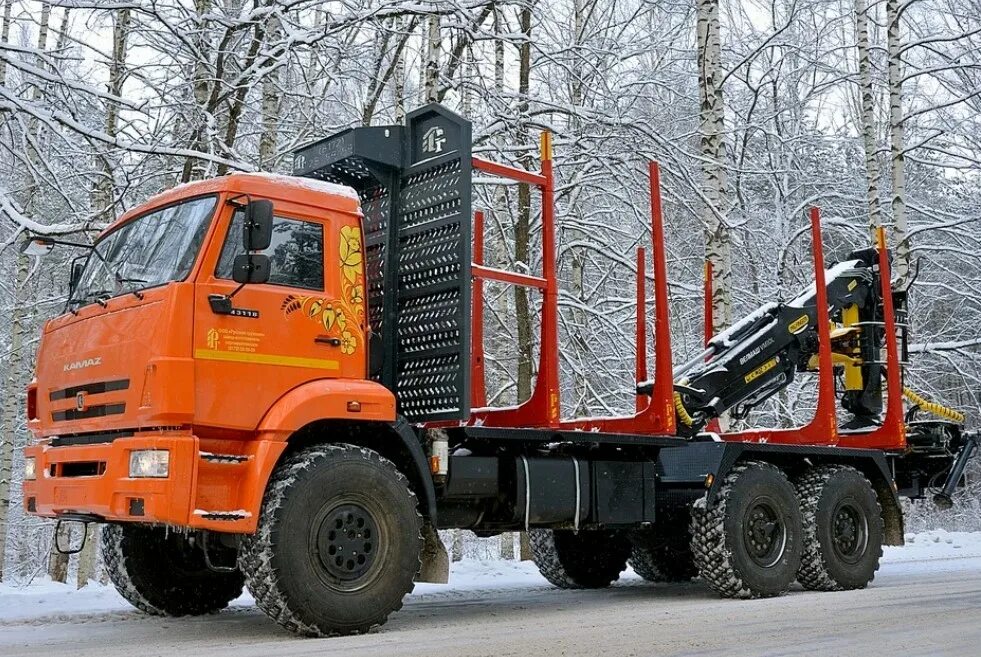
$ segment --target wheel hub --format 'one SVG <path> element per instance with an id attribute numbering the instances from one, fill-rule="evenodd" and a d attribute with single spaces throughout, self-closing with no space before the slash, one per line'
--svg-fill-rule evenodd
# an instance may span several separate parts
<path id="1" fill-rule="evenodd" d="M 849 563 L 853 563 L 860 559 L 865 552 L 867 545 L 868 528 L 865 516 L 857 506 L 845 500 L 836 508 L 831 521 L 831 540 L 833 548 L 840 558 Z"/>
<path id="2" fill-rule="evenodd" d="M 748 508 L 743 525 L 744 540 L 747 551 L 751 559 L 757 564 L 765 568 L 773 567 L 782 558 L 786 545 L 786 529 L 775 506 L 765 499 L 757 501 Z"/>
<path id="3" fill-rule="evenodd" d="M 317 547 L 320 564 L 332 576 L 343 582 L 351 582 L 365 575 L 370 569 L 374 561 L 377 550 L 378 530 L 374 519 L 369 511 L 357 504 L 350 503 L 335 507 L 324 517 L 317 534 Z"/>

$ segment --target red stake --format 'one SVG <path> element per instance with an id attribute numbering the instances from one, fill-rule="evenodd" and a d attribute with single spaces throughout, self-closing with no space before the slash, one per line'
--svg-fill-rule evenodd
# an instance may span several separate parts
<path id="1" fill-rule="evenodd" d="M 472 360 L 471 375 L 471 408 L 481 408 L 486 406 L 486 398 L 483 335 L 483 278 L 475 276 L 473 280 L 472 303 L 471 355 Z M 482 266 L 484 261 L 484 212 L 479 210 L 474 213 L 473 260 L 474 265 Z"/>
<path id="2" fill-rule="evenodd" d="M 646 254 L 644 248 L 637 248 L 636 275 L 636 324 L 635 379 L 637 384 L 647 381 L 647 349 L 646 326 L 646 293 L 645 268 Z M 639 413 L 647 407 L 650 401 L 648 395 L 636 395 L 635 410 Z"/>

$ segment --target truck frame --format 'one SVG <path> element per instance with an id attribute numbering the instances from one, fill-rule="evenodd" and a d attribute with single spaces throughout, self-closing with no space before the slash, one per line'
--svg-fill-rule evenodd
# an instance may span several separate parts
<path id="1" fill-rule="evenodd" d="M 470 123 L 437 104 L 411 112 L 405 125 L 353 128 L 296 151 L 293 177 L 243 173 L 186 185 L 153 198 L 112 225 L 72 276 L 72 296 L 65 314 L 45 324 L 36 379 L 28 389 L 27 422 L 36 439 L 25 451 L 25 511 L 65 522 L 104 522 L 102 545 L 110 578 L 125 598 L 149 614 L 205 614 L 222 608 L 247 585 L 262 610 L 291 632 L 311 636 L 360 633 L 383 623 L 418 581 L 446 581 L 448 561 L 436 529 L 470 529 L 480 535 L 527 530 L 536 563 L 547 580 L 562 588 L 600 588 L 616 580 L 629 563 L 645 579 L 679 581 L 698 576 L 723 597 L 748 598 L 780 595 L 796 580 L 811 591 L 862 588 L 872 582 L 884 544 L 903 544 L 902 496 L 919 498 L 943 479 L 937 500 L 947 503 L 977 445 L 977 435 L 962 430 L 963 417 L 919 397 L 904 417 L 901 351 L 905 351 L 904 296 L 891 289 L 885 232 L 864 264 L 830 270 L 866 281 L 874 318 L 860 321 L 829 300 L 818 209 L 810 213 L 815 282 L 789 330 L 771 308 L 719 337 L 707 334 L 707 351 L 677 369 L 672 361 L 659 168 L 650 163 L 654 349 L 652 378 L 647 372 L 646 250 L 638 250 L 635 413 L 619 417 L 561 418 L 554 194 L 551 138 L 542 134 L 540 172 L 525 171 L 472 156 Z M 541 293 L 539 358 L 532 396 L 515 407 L 487 408 L 484 378 L 483 281 L 533 288 Z M 483 213 L 471 211 L 472 171 L 529 184 L 541 193 L 541 274 L 497 270 L 483 263 Z M 720 432 L 721 396 L 680 377 L 746 347 L 745 370 L 724 384 L 740 404 L 758 403 L 787 383 L 794 370 L 816 371 L 818 396 L 815 417 L 803 427 Z M 843 371 L 866 393 L 885 379 L 884 414 L 873 426 L 840 430 L 835 373 Z M 146 225 L 175 230 L 166 267 L 126 240 Z M 744 336 L 748 325 L 775 333 L 800 360 L 791 367 Z M 49 250 L 56 241 L 38 236 L 28 243 L 29 253 Z M 945 421 L 915 420 L 917 410 L 940 413 Z"/>

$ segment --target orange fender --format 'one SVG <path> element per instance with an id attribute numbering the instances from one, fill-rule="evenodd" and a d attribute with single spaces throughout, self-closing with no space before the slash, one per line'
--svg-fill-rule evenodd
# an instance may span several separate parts
<path id="1" fill-rule="evenodd" d="M 291 390 L 280 398 L 260 421 L 257 430 L 265 438 L 277 438 L 284 441 L 294 432 L 313 421 L 329 419 L 348 419 L 354 421 L 363 421 L 392 423 L 396 420 L 394 395 L 387 389 L 374 381 L 334 379 L 321 379 L 306 383 Z"/>

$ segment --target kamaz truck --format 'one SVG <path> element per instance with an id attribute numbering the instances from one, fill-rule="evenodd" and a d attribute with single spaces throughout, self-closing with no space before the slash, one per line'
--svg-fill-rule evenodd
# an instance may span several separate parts
<path id="1" fill-rule="evenodd" d="M 706 342 L 705 350 L 677 367 L 673 364 L 658 167 L 650 164 L 654 312 L 646 307 L 646 251 L 638 254 L 635 382 L 623 395 L 636 412 L 618 417 L 563 418 L 561 411 L 554 194 L 550 136 L 542 135 L 541 171 L 529 171 L 473 157 L 469 122 L 436 104 L 414 111 L 403 125 L 352 128 L 296 151 L 293 175 L 236 174 L 179 186 L 126 213 L 99 236 L 71 269 L 70 294 L 64 313 L 44 324 L 35 379 L 27 390 L 27 421 L 34 438 L 24 452 L 24 510 L 63 522 L 101 523 L 105 566 L 125 599 L 150 614 L 184 615 L 216 612 L 248 587 L 262 611 L 291 632 L 312 636 L 361 633 L 384 622 L 419 581 L 445 581 L 448 563 L 436 530 L 461 527 L 483 536 L 527 530 L 536 563 L 547 580 L 562 588 L 608 587 L 628 566 L 652 581 L 700 578 L 723 597 L 776 597 L 796 581 L 809 590 L 865 588 L 873 579 L 883 546 L 903 543 L 901 496 L 949 501 L 978 442 L 961 415 L 905 389 L 906 294 L 891 287 L 885 235 L 826 270 L 817 209 L 811 212 L 815 282 L 793 299 L 767 305 Z M 484 393 L 483 282 L 523 286 L 538 294 L 539 357 L 532 396 L 515 406 L 488 408 Z M 529 185 L 541 195 L 541 273 L 504 271 L 483 263 L 483 215 L 472 208 L 472 172 Z M 720 430 L 719 418 L 738 419 L 788 385 L 795 376 L 810 376 L 818 391 L 811 422 L 795 428 Z M 35 235 L 24 251 L 38 256 L 58 246 L 58 240 Z M 653 317 L 653 370 L 647 373 L 648 317 Z"/>

